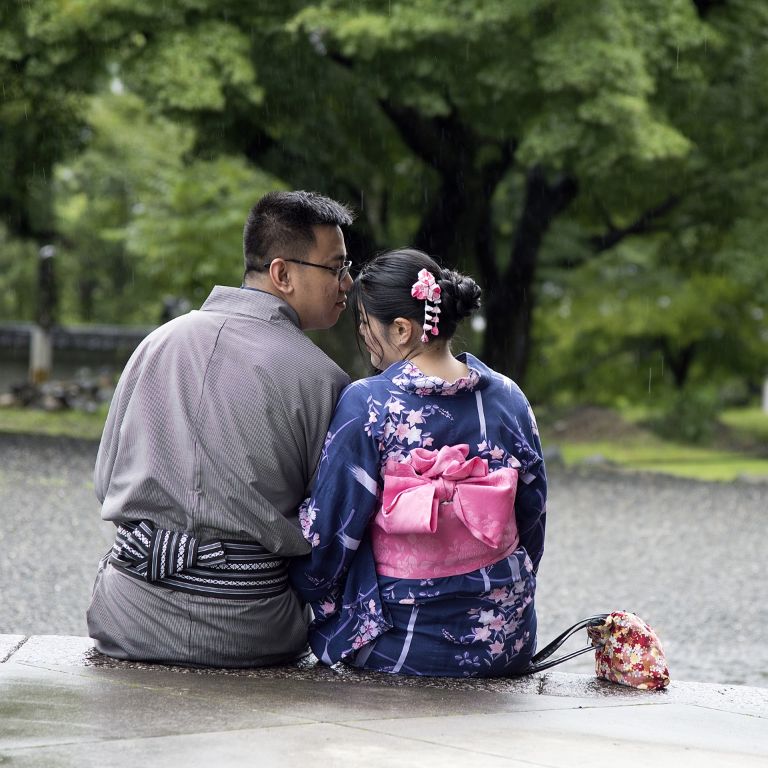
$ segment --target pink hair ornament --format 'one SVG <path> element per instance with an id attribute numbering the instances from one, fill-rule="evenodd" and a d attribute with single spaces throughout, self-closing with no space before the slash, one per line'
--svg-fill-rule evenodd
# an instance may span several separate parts
<path id="1" fill-rule="evenodd" d="M 441 298 L 441 289 L 432 273 L 423 268 L 418 274 L 418 278 L 411 288 L 411 295 L 418 300 L 425 300 L 423 331 L 420 341 L 425 344 L 429 341 L 428 332 L 435 336 L 439 334 L 438 328 Z"/>

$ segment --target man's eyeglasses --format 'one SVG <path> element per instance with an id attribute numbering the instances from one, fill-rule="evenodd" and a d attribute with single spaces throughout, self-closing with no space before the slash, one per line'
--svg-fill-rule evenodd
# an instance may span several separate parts
<path id="1" fill-rule="evenodd" d="M 320 268 L 334 273 L 340 283 L 344 280 L 349 273 L 353 261 L 349 260 L 343 262 L 342 266 L 338 268 L 295 259 L 285 258 L 284 261 Z M 269 263 L 263 265 L 264 268 L 268 268 L 271 264 Z"/>

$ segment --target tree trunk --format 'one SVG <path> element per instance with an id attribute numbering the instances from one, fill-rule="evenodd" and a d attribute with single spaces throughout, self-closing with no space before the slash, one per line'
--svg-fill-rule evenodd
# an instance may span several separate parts
<path id="1" fill-rule="evenodd" d="M 381 106 L 408 147 L 439 175 L 440 183 L 438 189 L 428 204 L 414 239 L 414 246 L 434 256 L 446 266 L 471 271 L 478 260 L 493 260 L 493 249 L 491 219 L 491 203 L 495 188 L 512 165 L 515 148 L 514 142 L 503 142 L 476 136 L 455 111 L 445 116 L 427 118 L 410 108 L 383 101 Z"/>
<path id="2" fill-rule="evenodd" d="M 496 169 L 485 168 L 480 170 L 463 171 L 464 178 L 459 183 L 454 179 L 444 178 L 435 200 L 422 219 L 419 229 L 414 239 L 414 246 L 437 258 L 444 266 L 476 274 L 477 263 L 495 260 L 493 237 L 491 203 L 493 193 L 500 179 Z M 468 177 L 471 172 L 475 177 Z"/>
<path id="3" fill-rule="evenodd" d="M 687 345 L 674 351 L 668 339 L 664 338 L 660 344 L 665 361 L 672 373 L 676 389 L 681 392 L 686 384 L 691 366 L 695 358 L 698 345 L 694 342 Z"/>
<path id="4" fill-rule="evenodd" d="M 509 265 L 499 280 L 490 265 L 486 265 L 485 284 L 486 329 L 483 356 L 485 362 L 493 368 L 522 384 L 526 375 L 529 361 L 533 311 L 535 304 L 534 284 L 537 260 L 543 239 L 553 219 L 564 210 L 577 193 L 577 186 L 574 180 L 566 177 L 552 185 L 547 181 L 542 170 L 535 167 L 527 173 L 525 199 L 513 242 Z"/>
<path id="5" fill-rule="evenodd" d="M 416 246 L 441 258 L 445 264 L 469 270 L 476 265 L 484 290 L 487 322 L 483 356 L 488 365 L 522 382 L 528 367 L 534 298 L 533 289 L 536 263 L 543 238 L 552 221 L 576 195 L 577 187 L 574 179 L 566 178 L 550 184 L 540 168 L 528 171 L 524 204 L 514 240 L 509 266 L 501 277 L 496 263 L 491 203 L 497 185 L 512 165 L 516 143 L 502 144 L 485 141 L 472 133 L 455 112 L 439 118 L 428 119 L 408 108 L 382 101 L 382 107 L 398 130 L 405 144 L 440 174 L 441 184 L 436 197 L 425 213 L 415 239 Z M 493 148 L 495 159 L 482 164 L 477 160 Z"/>
<path id="6" fill-rule="evenodd" d="M 763 382 L 762 397 L 762 410 L 764 414 L 768 414 L 768 374 Z"/>
<path id="7" fill-rule="evenodd" d="M 719 6 L 723 6 L 726 4 L 725 0 L 693 0 L 693 4 L 694 4 L 700 17 L 702 18 L 706 18 L 712 8 Z"/>
<path id="8" fill-rule="evenodd" d="M 96 280 L 88 276 L 81 276 L 77 283 L 79 309 L 80 319 L 85 322 L 94 322 L 94 297 L 98 285 Z"/>

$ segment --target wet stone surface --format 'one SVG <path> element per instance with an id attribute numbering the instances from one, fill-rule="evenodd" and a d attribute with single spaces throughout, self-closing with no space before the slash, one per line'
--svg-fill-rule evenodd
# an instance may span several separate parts
<path id="1" fill-rule="evenodd" d="M 20 646 L 18 636 L 0 636 L 0 648 L 16 646 L 0 672 L 16 666 L 52 671 L 74 667 L 86 670 L 103 670 L 109 677 L 128 678 L 138 683 L 146 673 L 157 686 L 164 679 L 168 685 L 186 687 L 189 683 L 173 683 L 173 675 L 192 676 L 208 691 L 222 687 L 222 694 L 228 691 L 225 678 L 241 678 L 253 680 L 368 685 L 384 688 L 406 688 L 443 691 L 450 693 L 478 693 L 491 696 L 537 696 L 563 698 L 580 702 L 573 706 L 636 705 L 667 704 L 692 705 L 728 712 L 768 718 L 768 689 L 762 688 L 681 682 L 661 691 L 642 691 L 614 684 L 586 675 L 550 671 L 527 677 L 511 679 L 472 679 L 426 678 L 358 671 L 340 664 L 329 667 L 321 665 L 311 653 L 289 665 L 249 669 L 196 668 L 114 660 L 97 652 L 88 638 L 63 636 L 35 636 L 24 639 Z"/>

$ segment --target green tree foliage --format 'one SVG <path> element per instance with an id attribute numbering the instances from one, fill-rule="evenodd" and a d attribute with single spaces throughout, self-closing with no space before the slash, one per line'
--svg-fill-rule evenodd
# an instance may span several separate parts
<path id="1" fill-rule="evenodd" d="M 570 228 L 560 227 L 542 257 L 547 286 L 537 317 L 538 334 L 536 384 L 551 397 L 588 397 L 609 402 L 623 396 L 639 402 L 680 402 L 679 392 L 707 391 L 711 401 L 719 390 L 726 396 L 739 399 L 757 395 L 768 365 L 768 261 L 765 257 L 766 156 L 760 149 L 768 138 L 765 89 L 758 84 L 768 75 L 768 50 L 764 37 L 768 14 L 762 3 L 716 3 L 707 15 L 705 55 L 696 57 L 703 76 L 684 88 L 672 83 L 665 84 L 672 118 L 692 145 L 683 163 L 657 181 L 659 205 L 636 218 L 614 219 L 601 197 L 594 196 L 605 212 L 605 232 L 600 236 L 592 223 L 600 217 L 586 208 L 586 199 L 574 201 Z M 572 270 L 561 270 L 566 243 L 575 244 Z M 638 189 L 654 189 L 636 177 Z M 611 185 L 603 194 L 613 197 L 618 193 Z"/>
<path id="2" fill-rule="evenodd" d="M 35 317 L 38 255 L 41 246 L 59 240 L 53 209 L 53 171 L 55 163 L 82 146 L 84 124 L 81 117 L 86 90 L 99 86 L 103 79 L 101 62 L 90 55 L 90 50 L 80 50 L 73 44 L 52 45 L 36 24 L 37 7 L 31 3 L 14 0 L 0 4 L 0 315 L 5 318 L 31 320 Z"/>
<path id="3" fill-rule="evenodd" d="M 695 388 L 710 387 L 713 382 L 727 382 L 736 373 L 755 383 L 760 382 L 766 361 L 766 328 L 761 304 L 751 285 L 721 270 L 694 272 L 664 259 L 662 246 L 650 237 L 641 243 L 625 242 L 604 259 L 591 261 L 565 275 L 557 271 L 543 285 L 543 298 L 537 313 L 537 363 L 534 367 L 536 387 L 551 400 L 588 400 L 612 404 L 623 398 L 625 402 L 651 402 L 690 385 Z"/>
<path id="4" fill-rule="evenodd" d="M 0 4 L 0 158 L 0 219 L 10 235 L 42 242 L 54 235 L 51 205 L 51 182 L 53 164 L 79 145 L 82 124 L 79 118 L 84 90 L 94 86 L 99 78 L 93 74 L 100 69 L 87 50 L 78 50 L 72 45 L 51 45 L 35 23 L 36 12 L 32 3 L 13 1 Z"/>
<path id="5" fill-rule="evenodd" d="M 129 94 L 96 97 L 88 114 L 92 134 L 87 149 L 71 163 L 59 167 L 57 177 L 58 222 L 68 248 L 61 255 L 60 271 L 69 287 L 69 317 L 93 321 L 96 306 L 101 321 L 124 322 L 157 322 L 161 313 L 161 299 L 166 295 L 182 297 L 198 307 L 214 283 L 235 284 L 241 279 L 241 233 L 244 216 L 254 199 L 282 184 L 247 163 L 244 158 L 218 154 L 211 159 L 188 158 L 194 141 L 194 130 L 160 116 L 153 116 L 139 97 Z"/>
<path id="6" fill-rule="evenodd" d="M 479 276 L 485 288 L 487 329 L 483 357 L 520 380 L 533 361 L 531 385 L 544 396 L 568 391 L 608 398 L 647 391 L 649 378 L 675 389 L 739 377 L 753 388 L 765 366 L 764 202 L 768 50 L 764 36 L 768 14 L 761 0 L 512 0 L 426 0 L 212 3 L 207 0 L 32 0 L 9 6 L 0 38 L 0 68 L 13 96 L 3 98 L 0 119 L 24 139 L 22 80 L 37 87 L 36 117 L 49 100 L 62 128 L 44 133 L 52 148 L 35 160 L 35 139 L 7 143 L 15 174 L 28 180 L 2 198 L 7 237 L 29 236 L 31 212 L 44 211 L 29 192 L 45 166 L 44 194 L 57 193 L 57 228 L 78 281 L 68 305 L 73 316 L 93 316 L 140 317 L 164 293 L 185 294 L 195 303 L 214 278 L 229 281 L 243 213 L 260 192 L 276 185 L 311 188 L 345 199 L 362 211 L 349 246 L 357 261 L 382 247 L 412 242 Z M 105 95 L 110 78 L 125 93 Z M 102 94 L 91 103 L 81 97 L 87 89 Z M 59 162 L 55 188 L 50 185 L 51 167 Z"/>
<path id="7" fill-rule="evenodd" d="M 306 8 L 293 23 L 328 50 L 326 57 L 364 78 L 406 145 L 436 172 L 439 180 L 415 238 L 417 243 L 463 266 L 473 259 L 486 287 L 488 319 L 484 357 L 520 378 L 526 373 L 538 257 L 552 220 L 564 215 L 577 198 L 589 223 L 602 222 L 607 212 L 612 222 L 628 221 L 661 202 L 657 192 L 660 179 L 676 173 L 690 154 L 692 143 L 672 121 L 666 80 L 688 87 L 704 80 L 694 56 L 704 48 L 705 32 L 690 2 L 489 2 L 474 6 L 464 3 L 350 3 L 329 1 Z M 506 189 L 516 191 L 500 214 L 513 224 L 510 241 L 499 240 L 491 201 L 509 175 L 517 178 Z"/>

